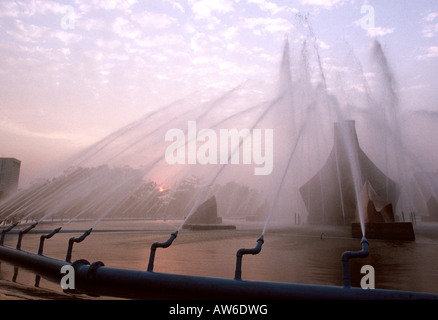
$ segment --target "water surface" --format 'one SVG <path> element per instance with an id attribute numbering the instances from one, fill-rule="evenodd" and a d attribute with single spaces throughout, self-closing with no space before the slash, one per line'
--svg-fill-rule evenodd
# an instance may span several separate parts
<path id="1" fill-rule="evenodd" d="M 338 227 L 322 227 L 297 226 L 290 228 L 273 227 L 267 230 L 264 237 L 265 242 L 259 255 L 244 255 L 242 267 L 242 279 L 267 281 L 342 286 L 342 272 L 341 255 L 345 250 L 355 251 L 361 249 L 360 240 L 351 238 L 350 228 Z M 370 253 L 368 258 L 350 260 L 352 285 L 359 287 L 361 277 L 360 268 L 364 265 L 372 265 L 375 270 L 375 287 L 381 289 L 390 289 L 434 293 L 438 294 L 438 259 L 436 254 L 438 247 L 438 231 L 434 226 L 416 225 L 416 241 L 386 241 L 369 239 Z M 225 278 L 234 278 L 237 249 L 243 248 L 253 248 L 259 238 L 263 225 L 243 223 L 237 220 L 225 221 L 237 225 L 237 230 L 213 230 L 201 231 L 181 230 L 173 244 L 167 249 L 157 249 L 154 267 L 154 271 L 159 272 Z M 142 270 L 147 269 L 151 243 L 166 241 L 174 230 L 180 225 L 180 221 L 158 221 L 103 221 L 88 238 L 74 246 L 72 260 L 85 259 L 90 262 L 101 261 L 108 267 Z M 46 241 L 44 255 L 64 260 L 66 254 L 68 239 L 82 234 L 81 233 L 61 233 Z M 35 279 L 35 275 L 23 269 L 17 269 L 2 261 L 0 275 L 0 279 L 33 286 Z M 26 234 L 21 249 L 37 253 L 40 234 Z M 91 226 L 89 222 L 76 222 L 68 225 L 68 229 L 77 229 L 86 230 Z M 61 291 L 60 285 L 41 279 L 40 287 Z M 5 245 L 15 247 L 17 236 L 12 234 L 6 236 Z M 97 231 L 118 229 L 118 232 L 99 232 Z M 53 226 L 47 224 L 39 228 L 49 229 Z"/>

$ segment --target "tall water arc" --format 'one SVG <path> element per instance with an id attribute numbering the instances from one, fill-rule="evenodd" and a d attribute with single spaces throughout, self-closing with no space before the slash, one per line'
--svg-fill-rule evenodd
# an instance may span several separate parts
<path id="1" fill-rule="evenodd" d="M 393 203 L 397 216 L 409 204 L 410 184 L 403 173 L 408 167 L 398 120 L 398 98 L 389 64 L 379 43 L 374 42 L 371 54 L 381 73 L 380 88 L 385 92 L 374 97 L 361 69 L 349 66 L 363 82 L 360 84 L 363 95 L 359 105 L 351 105 L 347 95 L 332 89 L 322 64 L 316 39 L 310 31 L 310 36 L 291 50 L 289 39 L 285 39 L 277 84 L 273 87 L 247 82 L 224 93 L 208 91 L 195 93 L 151 112 L 135 122 L 113 133 L 77 155 L 64 165 L 63 173 L 56 174 L 43 184 L 29 188 L 2 203 L 2 220 L 30 219 L 43 220 L 63 215 L 71 217 L 94 217 L 97 223 L 106 216 L 140 215 L 145 212 L 155 217 L 188 217 L 200 203 L 218 192 L 225 201 L 218 200 L 220 209 L 232 217 L 234 209 L 228 206 L 234 202 L 232 194 L 227 195 L 223 187 L 230 183 L 241 185 L 248 199 L 257 194 L 258 202 L 250 204 L 253 211 L 266 209 L 262 215 L 268 222 L 273 217 L 291 222 L 298 215 L 303 222 L 309 220 L 309 197 L 318 197 L 320 215 L 325 218 L 330 205 L 321 184 L 319 192 L 303 192 L 303 187 L 310 179 L 323 179 L 319 172 L 334 148 L 339 148 L 349 161 L 339 159 L 339 150 L 334 153 L 336 169 L 335 180 L 331 181 L 339 191 L 343 189 L 341 170 L 347 170 L 353 181 L 354 204 L 348 204 L 343 191 L 338 193 L 339 210 L 344 224 L 346 223 L 346 206 L 354 206 L 364 235 L 364 214 L 360 196 L 365 182 L 360 167 L 358 143 L 374 147 L 366 151 L 371 159 L 376 153 L 379 159 L 373 160 L 388 177 L 388 181 L 397 180 L 400 194 L 399 203 Z M 182 152 L 182 162 L 169 164 L 166 158 L 166 150 L 170 143 L 178 144 L 173 153 Z M 272 171 L 265 175 L 254 175 L 255 170 L 268 163 L 268 152 L 272 152 Z M 181 213 L 169 212 L 167 208 L 175 206 L 174 200 L 185 192 L 184 203 L 180 204 Z M 169 130 L 178 130 L 184 140 L 165 140 Z M 266 130 L 273 130 L 272 148 L 268 144 Z M 386 142 L 379 146 L 367 138 Z M 236 134 L 234 144 L 230 135 L 233 129 Z M 349 120 L 354 120 L 354 129 L 350 125 Z M 221 149 L 221 143 L 227 143 L 226 147 Z M 337 79 L 340 86 L 343 79 Z M 228 136 L 220 136 L 227 131 Z"/>
<path id="2" fill-rule="evenodd" d="M 352 223 L 360 223 L 360 237 L 368 236 L 367 221 L 404 221 L 406 212 L 412 212 L 421 207 L 411 197 L 420 192 L 412 181 L 416 171 L 423 169 L 408 152 L 400 119 L 400 109 L 395 77 L 380 42 L 373 41 L 370 56 L 376 67 L 376 83 L 370 85 L 360 62 L 351 50 L 344 66 L 357 81 L 352 89 L 346 75 L 333 74 L 327 69 L 321 56 L 317 40 L 309 26 L 303 41 L 298 42 L 285 38 L 276 78 L 271 82 L 248 81 L 224 91 L 208 89 L 190 94 L 172 103 L 154 109 L 139 119 L 104 138 L 67 161 L 43 183 L 33 185 L 0 203 L 0 218 L 6 227 L 16 228 L 31 220 L 32 226 L 52 220 L 63 228 L 80 219 L 85 221 L 87 228 L 81 237 L 74 239 L 82 241 L 103 221 L 110 219 L 159 219 L 168 222 L 171 238 L 166 242 L 152 244 L 149 272 L 153 273 L 155 248 L 165 248 L 178 241 L 177 234 L 185 231 L 184 227 L 202 205 L 214 198 L 214 218 L 238 219 L 250 223 L 256 220 L 259 236 L 255 249 L 239 249 L 235 279 L 241 280 L 242 254 L 259 254 L 264 243 L 269 241 L 269 230 L 295 224 L 308 224 L 318 230 L 327 225 L 350 227 Z M 368 255 L 368 241 L 364 237 L 364 242 Z M 70 263 L 71 251 L 66 260 Z"/>

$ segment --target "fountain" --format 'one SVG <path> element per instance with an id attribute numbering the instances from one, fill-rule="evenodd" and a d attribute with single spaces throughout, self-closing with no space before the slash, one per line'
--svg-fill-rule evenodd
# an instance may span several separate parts
<path id="1" fill-rule="evenodd" d="M 352 225 L 352 235 L 356 238 L 363 238 L 362 229 L 358 214 L 358 204 L 355 192 L 353 178 L 349 171 L 349 160 L 347 151 L 342 142 L 339 125 L 335 123 L 334 138 L 334 145 L 329 157 L 321 170 L 304 185 L 299 189 L 306 204 L 309 214 L 309 223 L 316 224 L 339 225 Z M 361 179 L 364 182 L 360 196 L 367 237 L 371 239 L 415 240 L 414 230 L 411 222 L 395 222 L 393 206 L 398 200 L 398 191 L 397 184 L 383 173 L 371 160 L 360 147 L 354 121 L 349 119 L 346 123 L 353 141 L 354 153 L 358 154 Z"/>
<path id="2" fill-rule="evenodd" d="M 3 229 L 0 247 L 0 256 L 35 270 L 59 282 L 59 269 L 66 264 L 73 266 L 77 275 L 78 292 L 137 298 L 163 297 L 228 298 L 338 298 L 342 299 L 377 298 L 437 298 L 433 296 L 389 291 L 361 291 L 350 287 L 348 265 L 349 258 L 363 258 L 370 255 L 368 238 L 415 240 L 412 223 L 400 221 L 400 212 L 411 206 L 409 192 L 411 185 L 405 177 L 407 165 L 397 115 L 398 98 L 393 86 L 393 78 L 382 49 L 378 43 L 373 46 L 373 56 L 378 60 L 383 76 L 382 88 L 387 89 L 382 109 L 377 110 L 362 70 L 358 72 L 365 98 L 352 100 L 362 104 L 352 108 L 347 94 L 336 95 L 328 80 L 313 32 L 309 28 L 308 36 L 299 48 L 297 59 L 291 59 L 292 53 L 287 38 L 284 45 L 279 81 L 273 90 L 246 83 L 222 93 L 208 91 L 194 94 L 150 112 L 142 118 L 108 136 L 75 156 L 62 166 L 62 171 L 45 182 L 22 191 L 0 203 L 0 216 L 3 221 L 20 221 Z M 328 226 L 352 226 L 352 237 L 361 239 L 362 251 L 343 253 L 344 287 L 335 287 L 242 281 L 242 260 L 244 255 L 261 253 L 262 245 L 269 242 L 269 230 L 272 225 L 292 225 L 292 221 L 306 221 L 309 225 Z M 154 272 L 156 248 L 168 248 L 178 241 L 182 232 L 205 232 L 216 229 L 236 229 L 235 225 L 222 223 L 227 219 L 257 220 L 262 222 L 256 248 L 237 250 L 235 279 L 221 279 Z M 116 219 L 154 219 L 171 220 L 174 224 L 170 238 L 165 242 L 153 242 L 146 271 L 111 268 L 99 261 L 91 264 L 83 258 L 72 262 L 73 245 L 86 239 L 103 220 Z M 65 260 L 52 259 L 43 255 L 44 241 L 67 231 L 63 227 L 80 219 L 89 224 L 85 230 L 70 230 L 83 235 L 70 238 Z M 20 249 L 22 236 L 50 219 L 62 222 L 62 227 L 42 232 L 38 254 L 33 255 Z M 34 222 L 21 231 L 16 250 L 4 246 L 5 235 L 29 218 Z M 321 231 L 320 241 L 327 239 Z"/>

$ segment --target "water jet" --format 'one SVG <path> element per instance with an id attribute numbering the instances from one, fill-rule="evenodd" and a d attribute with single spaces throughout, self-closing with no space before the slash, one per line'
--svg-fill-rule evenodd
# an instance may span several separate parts
<path id="1" fill-rule="evenodd" d="M 367 239 L 383 238 L 396 229 L 397 239 L 413 235 L 396 218 L 395 211 L 401 192 L 399 177 L 388 173 L 391 162 L 377 140 L 372 140 L 371 150 L 388 158 L 384 170 L 361 148 L 355 126 L 363 120 L 345 113 L 330 94 L 330 87 L 316 46 L 316 75 L 320 84 L 314 86 L 310 63 L 309 45 L 306 40 L 301 50 L 297 76 L 295 82 L 291 74 L 289 45 L 286 40 L 281 67 L 280 92 L 263 102 L 238 109 L 240 98 L 235 88 L 199 108 L 201 98 L 192 109 L 184 108 L 182 101 L 154 112 L 107 137 L 78 156 L 72 170 L 66 170 L 64 175 L 8 201 L 0 212 L 1 217 L 24 219 L 31 216 L 41 220 L 58 215 L 82 217 L 95 221 L 94 226 L 109 216 L 132 216 L 160 218 L 172 211 L 185 222 L 164 243 L 152 243 L 147 272 L 106 267 L 103 263 L 73 262 L 77 275 L 79 289 L 86 293 L 138 298 L 269 298 L 380 299 L 401 298 L 437 298 L 428 295 L 383 291 L 364 292 L 350 287 L 348 259 L 367 257 L 369 252 Z M 353 237 L 361 238 L 362 251 L 343 253 L 344 287 L 320 286 L 244 281 L 241 276 L 243 255 L 258 254 L 262 248 L 265 232 L 271 219 L 279 218 L 281 213 L 289 219 L 292 210 L 299 213 L 298 217 L 307 215 L 309 224 L 351 226 Z M 242 197 L 226 184 L 223 189 L 234 195 L 238 205 L 229 210 L 230 215 L 239 213 L 242 203 L 257 203 L 249 210 L 253 215 L 259 204 L 262 209 L 261 221 L 266 217 L 262 233 L 255 248 L 237 250 L 235 277 L 231 279 L 178 275 L 153 272 L 156 249 L 170 247 L 181 228 L 200 230 L 225 228 L 217 214 L 217 206 L 210 212 L 209 204 L 201 219 L 195 210 L 204 208 L 197 205 L 217 192 L 216 184 L 237 181 L 261 191 L 253 198 Z M 184 159 L 182 166 L 167 166 L 163 141 L 169 128 L 189 127 L 190 121 L 206 128 L 236 128 L 236 122 L 242 123 L 254 133 L 275 129 L 275 150 L 272 174 L 255 177 L 253 169 L 246 177 L 244 163 L 233 163 L 232 151 L 224 147 L 223 163 L 219 157 L 207 164 L 222 165 L 214 168 Z M 37 255 L 3 246 L 4 235 L 19 223 L 2 230 L 0 253 L 1 258 L 24 265 L 38 272 L 51 274 L 59 281 L 59 266 L 70 264 L 73 244 L 82 241 L 92 232 L 92 227 L 79 237 L 70 239 L 65 262 L 43 256 L 44 240 L 62 231 L 58 228 L 40 237 L 40 247 Z M 163 185 L 179 186 L 191 174 L 200 176 L 208 182 L 200 187 L 193 187 L 184 201 L 175 197 L 174 206 L 168 209 L 172 200 L 163 196 L 171 193 L 156 187 Z M 372 124 L 386 133 L 393 133 L 385 121 L 392 121 L 393 112 L 387 112 L 388 117 Z M 193 129 L 196 138 L 183 143 L 196 152 L 189 157 L 198 161 L 197 131 Z M 327 132 L 331 132 L 333 125 L 333 148 L 329 148 Z M 329 238 L 322 231 L 319 236 L 321 245 L 329 242 Z M 393 108 L 398 98 L 391 92 L 389 104 Z M 243 140 L 230 148 L 245 150 Z M 208 148 L 208 143 L 200 145 L 213 154 L 217 147 Z M 21 233 L 16 249 L 21 249 Z M 387 148 L 392 143 L 384 142 L 383 148 Z M 175 145 L 169 151 L 178 151 Z M 206 131 L 213 137 L 214 131 Z"/>
<path id="2" fill-rule="evenodd" d="M 344 123 L 348 128 L 348 133 L 353 144 L 353 152 L 358 155 L 358 159 L 360 180 L 364 182 L 359 198 L 360 202 L 355 201 L 358 197 L 355 193 L 353 177 L 349 169 L 350 158 L 347 151 L 348 146 L 343 143 L 342 133 L 337 122 L 334 126 L 334 146 L 324 165 L 319 172 L 299 189 L 309 212 L 309 223 L 323 225 L 351 225 L 353 238 L 361 238 L 366 233 L 367 237 L 375 239 L 410 240 L 415 239 L 412 223 L 408 222 L 396 222 L 393 210 L 393 204 L 397 203 L 399 196 L 399 189 L 398 184 L 384 174 L 365 153 L 360 146 L 358 137 L 356 132 L 354 120 L 349 120 Z M 333 189 L 332 185 L 339 186 Z M 358 212 L 362 212 L 363 218 Z M 362 207 L 360 211 L 358 206 Z"/>

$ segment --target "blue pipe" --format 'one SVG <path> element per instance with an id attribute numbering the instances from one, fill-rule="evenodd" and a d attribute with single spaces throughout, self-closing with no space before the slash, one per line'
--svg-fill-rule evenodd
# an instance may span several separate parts
<path id="1" fill-rule="evenodd" d="M 369 253 L 369 244 L 366 238 L 362 237 L 361 243 L 362 247 L 362 249 L 363 250 L 351 252 L 353 251 L 347 251 L 342 254 L 343 279 L 343 283 L 345 288 L 351 288 L 350 274 L 349 269 L 349 259 L 356 258 L 364 258 L 368 257 Z"/>
<path id="2" fill-rule="evenodd" d="M 133 299 L 194 299 L 229 300 L 234 299 L 261 300 L 289 300 L 294 299 L 333 300 L 438 300 L 437 294 L 382 289 L 366 290 L 359 288 L 346 289 L 340 286 L 311 285 L 261 281 L 253 281 L 194 276 L 160 273 L 107 267 L 100 262 L 90 263 L 84 260 L 77 260 L 73 264 L 61 260 L 3 246 L 0 246 L 0 259 L 32 271 L 56 283 L 60 283 L 62 275 L 60 271 L 64 265 L 72 265 L 75 270 L 75 286 L 77 292 L 93 296 L 103 296 Z"/>
<path id="3" fill-rule="evenodd" d="M 235 280 L 241 280 L 241 271 L 242 259 L 243 255 L 250 254 L 254 255 L 258 254 L 261 250 L 262 246 L 264 242 L 263 235 L 257 240 L 257 246 L 251 249 L 247 249 L 243 248 L 238 250 L 236 254 L 236 263 L 235 276 Z"/>
<path id="4" fill-rule="evenodd" d="M 62 229 L 62 226 L 51 231 L 50 233 L 41 235 L 40 240 L 39 248 L 38 250 L 38 254 L 41 255 L 43 254 L 43 249 L 45 240 L 51 238 Z"/>
<path id="5" fill-rule="evenodd" d="M 17 242 L 16 249 L 19 250 L 21 249 L 21 246 L 23 235 L 27 233 L 34 228 L 35 228 L 38 223 L 39 222 L 36 222 L 32 224 L 31 225 L 24 229 L 19 231 L 19 234 Z"/>
<path id="6" fill-rule="evenodd" d="M 67 262 L 71 262 L 71 256 L 74 242 L 75 243 L 79 243 L 83 241 L 92 231 L 93 230 L 91 227 L 90 229 L 86 231 L 79 237 L 73 237 L 69 239 L 68 249 L 67 252 L 65 261 Z"/>
<path id="7" fill-rule="evenodd" d="M 153 272 L 154 263 L 156 248 L 166 248 L 170 246 L 176 238 L 178 234 L 178 231 L 176 231 L 172 233 L 170 237 L 167 241 L 162 243 L 156 242 L 151 245 L 151 248 L 149 260 L 147 271 L 152 272 Z"/>
<path id="8" fill-rule="evenodd" d="M 7 233 L 12 230 L 15 226 L 17 226 L 19 222 L 16 222 L 14 223 L 7 228 L 3 229 L 1 235 L 0 241 L 0 245 L 3 245 L 5 236 L 6 234 Z"/>

